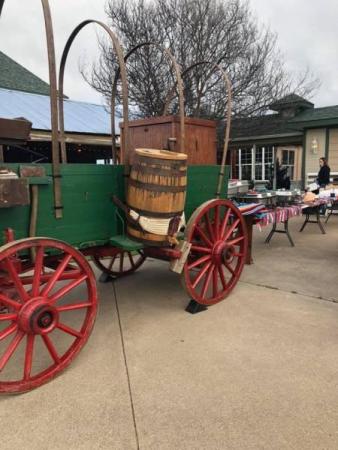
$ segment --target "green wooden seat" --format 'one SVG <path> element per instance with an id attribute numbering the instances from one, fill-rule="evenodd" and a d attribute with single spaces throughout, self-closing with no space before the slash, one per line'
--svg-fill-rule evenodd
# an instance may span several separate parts
<path id="1" fill-rule="evenodd" d="M 133 251 L 140 250 L 144 248 L 144 245 L 141 243 L 131 239 L 128 236 L 124 235 L 117 235 L 112 237 L 111 237 L 109 241 L 112 246 L 128 251 Z"/>

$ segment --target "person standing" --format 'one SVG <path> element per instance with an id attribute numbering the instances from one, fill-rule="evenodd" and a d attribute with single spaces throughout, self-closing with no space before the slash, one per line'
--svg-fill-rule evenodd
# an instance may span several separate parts
<path id="1" fill-rule="evenodd" d="M 318 173 L 317 180 L 318 184 L 320 188 L 325 188 L 329 183 L 330 185 L 330 168 L 325 157 L 321 157 L 319 160 L 320 169 Z"/>
<path id="2" fill-rule="evenodd" d="M 314 191 L 315 194 L 318 194 L 320 188 L 324 188 L 328 185 L 330 184 L 330 168 L 325 157 L 321 157 L 319 160 L 320 169 L 318 173 L 317 180 L 319 187 L 317 191 Z M 326 205 L 322 205 L 321 207 L 320 205 L 319 211 L 321 215 L 325 215 L 326 209 Z"/>

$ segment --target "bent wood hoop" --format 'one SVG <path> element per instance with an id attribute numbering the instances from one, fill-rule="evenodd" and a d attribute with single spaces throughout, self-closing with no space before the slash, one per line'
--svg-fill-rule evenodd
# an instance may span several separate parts
<path id="1" fill-rule="evenodd" d="M 66 163 L 67 159 L 65 133 L 64 118 L 64 80 L 65 70 L 69 52 L 75 39 L 82 29 L 91 24 L 98 26 L 104 30 L 108 35 L 111 41 L 112 47 L 117 57 L 119 68 L 119 72 L 122 82 L 123 112 L 126 130 L 126 135 L 128 140 L 128 87 L 125 63 L 124 62 L 124 56 L 122 48 L 118 39 L 114 32 L 105 24 L 103 22 L 95 20 L 85 20 L 75 27 L 68 39 L 63 51 L 60 64 L 59 77 L 59 96 L 58 100 L 60 136 L 61 152 L 62 162 Z M 114 120 L 115 112 L 115 104 L 111 104 L 110 113 L 111 111 L 111 123 L 112 151 L 115 155 L 115 124 Z"/>
<path id="2" fill-rule="evenodd" d="M 180 152 L 185 153 L 185 132 L 184 109 L 184 99 L 183 82 L 181 76 L 181 69 L 175 58 L 168 48 L 162 46 L 156 42 L 148 42 L 142 42 L 131 49 L 124 57 L 124 63 L 126 64 L 129 58 L 140 49 L 146 46 L 153 46 L 165 55 L 169 63 L 171 63 L 176 79 L 175 88 L 177 85 L 179 100 L 180 135 Z M 120 162 L 123 162 L 125 166 L 125 173 L 129 176 L 129 168 L 130 158 L 129 151 L 130 151 L 128 138 L 129 138 L 127 129 L 128 123 L 124 117 L 123 121 L 124 125 L 124 153 Z M 111 99 L 111 107 L 113 111 L 115 109 L 117 90 L 117 86 L 121 73 L 122 75 L 121 69 L 123 66 L 120 64 L 115 74 L 113 84 Z M 113 161 L 116 162 L 116 150 L 115 143 L 113 143 Z M 115 129 L 115 115 L 112 113 L 112 129 Z M 124 69 L 126 72 L 126 65 Z"/>
<path id="3" fill-rule="evenodd" d="M 224 142 L 223 149 L 222 158 L 218 180 L 217 188 L 216 193 L 216 198 L 220 198 L 223 182 L 224 182 L 225 168 L 230 137 L 230 133 L 232 110 L 232 85 L 229 77 L 223 68 L 219 64 L 208 61 L 200 61 L 195 63 L 186 69 L 180 74 L 183 79 L 192 69 L 201 65 L 209 65 L 211 68 L 209 77 L 216 70 L 220 72 L 222 76 L 226 89 L 228 97 L 225 124 Z M 164 109 L 163 116 L 167 115 L 170 104 L 175 95 L 176 85 L 175 83 L 169 92 L 168 92 Z"/>

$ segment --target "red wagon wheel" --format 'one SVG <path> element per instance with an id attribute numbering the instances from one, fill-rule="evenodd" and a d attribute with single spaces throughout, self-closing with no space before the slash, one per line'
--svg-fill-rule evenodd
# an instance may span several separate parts
<path id="1" fill-rule="evenodd" d="M 119 249 L 114 248 L 114 254 L 107 256 L 103 256 L 94 255 L 93 260 L 96 266 L 103 272 L 113 277 L 121 277 L 132 273 L 138 269 L 142 265 L 146 258 L 142 250 L 134 251 L 127 251 Z"/>
<path id="2" fill-rule="evenodd" d="M 12 242 L 0 248 L 0 303 L 3 307 L 0 311 L 0 393 L 18 393 L 31 390 L 51 380 L 69 365 L 84 346 L 93 328 L 97 310 L 97 295 L 95 278 L 91 268 L 84 256 L 75 249 L 63 242 L 47 238 L 32 238 Z M 57 254 L 58 264 L 50 264 L 51 258 L 54 262 Z M 31 263 L 30 256 L 34 252 L 35 262 Z"/>
<path id="3" fill-rule="evenodd" d="M 223 300 L 232 290 L 238 281 L 244 265 L 248 242 L 246 227 L 240 211 L 228 200 L 215 199 L 205 203 L 196 210 L 190 219 L 185 232 L 185 239 L 192 244 L 190 252 L 182 274 L 183 284 L 189 296 L 200 304 L 211 305 Z"/>

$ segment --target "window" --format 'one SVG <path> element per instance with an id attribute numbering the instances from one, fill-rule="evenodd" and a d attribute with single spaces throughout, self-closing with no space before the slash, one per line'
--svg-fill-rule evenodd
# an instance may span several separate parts
<path id="1" fill-rule="evenodd" d="M 252 150 L 251 148 L 241 149 L 241 179 L 244 180 L 251 180 L 252 178 Z"/>
<path id="2" fill-rule="evenodd" d="M 105 165 L 107 164 L 112 165 L 113 163 L 112 159 L 97 159 L 96 162 L 97 165 Z"/>
<path id="3" fill-rule="evenodd" d="M 265 180 L 272 180 L 274 177 L 274 147 L 272 146 L 267 146 L 269 147 L 265 147 L 264 162 L 264 168 L 265 172 L 264 177 Z"/>
<path id="4" fill-rule="evenodd" d="M 290 179 L 293 180 L 294 178 L 294 173 L 295 155 L 295 151 L 293 150 L 282 150 L 282 164 L 284 167 L 288 167 L 288 176 L 290 176 Z"/>
<path id="5" fill-rule="evenodd" d="M 242 180 L 251 180 L 253 179 L 261 181 L 269 180 L 273 178 L 274 146 L 255 146 L 253 147 L 243 148 L 236 150 L 236 163 L 233 168 L 233 177 Z"/>
<path id="6" fill-rule="evenodd" d="M 236 164 L 233 166 L 232 177 L 241 180 L 252 180 L 252 170 L 253 150 L 250 146 L 246 148 L 243 148 L 236 150 Z"/>
<path id="7" fill-rule="evenodd" d="M 255 180 L 262 180 L 263 178 L 263 172 L 264 148 L 262 147 L 256 147 L 255 152 Z"/>

